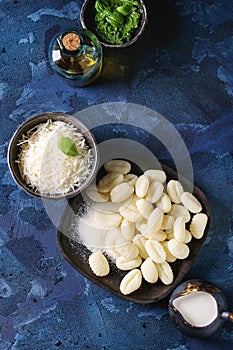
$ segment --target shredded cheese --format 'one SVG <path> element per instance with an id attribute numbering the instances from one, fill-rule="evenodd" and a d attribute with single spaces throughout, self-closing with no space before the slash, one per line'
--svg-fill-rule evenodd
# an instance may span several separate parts
<path id="1" fill-rule="evenodd" d="M 85 180 L 90 172 L 93 160 L 92 151 L 87 145 L 83 134 L 77 131 L 74 126 L 65 123 L 61 121 L 53 121 L 49 120 L 45 123 L 42 123 L 29 131 L 22 139 L 19 143 L 20 151 L 17 161 L 21 175 L 25 182 L 36 191 L 42 194 L 64 194 L 79 187 L 81 183 Z M 61 136 L 68 137 L 74 142 L 79 154 L 77 157 L 71 157 L 64 154 L 58 147 L 58 141 Z"/>

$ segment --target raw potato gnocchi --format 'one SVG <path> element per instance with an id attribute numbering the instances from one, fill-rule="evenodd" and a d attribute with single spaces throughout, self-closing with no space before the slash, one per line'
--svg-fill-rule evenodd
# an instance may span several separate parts
<path id="1" fill-rule="evenodd" d="M 108 175 L 103 176 L 97 186 L 90 185 L 85 192 L 94 203 L 92 207 L 87 213 L 84 223 L 92 226 L 92 234 L 101 232 L 106 235 L 105 244 L 102 250 L 92 253 L 89 258 L 90 269 L 98 276 L 106 276 L 110 270 L 108 262 L 103 253 L 107 254 L 119 270 L 128 271 L 120 283 L 120 292 L 126 296 L 140 288 L 143 279 L 148 283 L 153 284 L 159 280 L 167 286 L 173 282 L 174 276 L 170 263 L 187 258 L 190 252 L 188 244 L 193 238 L 199 239 L 203 236 L 208 220 L 207 214 L 201 213 L 202 206 L 195 196 L 188 192 L 184 192 L 182 184 L 176 180 L 171 180 L 166 183 L 166 173 L 162 170 L 151 169 L 147 170 L 140 176 L 130 173 L 131 169 L 130 163 L 124 160 L 116 159 L 103 164 Z"/>
<path id="2" fill-rule="evenodd" d="M 184 192 L 181 196 L 181 201 L 185 208 L 191 212 L 192 213 L 198 213 L 202 210 L 202 206 L 198 200 L 192 194 L 188 192 Z"/>
<path id="3" fill-rule="evenodd" d="M 205 230 L 208 219 L 207 215 L 203 213 L 199 213 L 195 215 L 194 215 L 191 222 L 190 227 L 190 231 L 193 237 L 197 239 L 203 238 L 202 237 L 203 235 Z"/>
<path id="4" fill-rule="evenodd" d="M 124 160 L 120 160 L 116 159 L 115 160 L 111 160 L 105 163 L 104 166 L 105 170 L 109 173 L 111 172 L 120 173 L 124 175 L 129 173 L 131 169 L 131 164 L 128 162 Z"/>
<path id="5" fill-rule="evenodd" d="M 177 204 L 181 203 L 181 196 L 183 193 L 183 188 L 180 182 L 176 180 L 170 180 L 167 185 L 167 194 L 168 194 L 170 198 L 173 203 Z"/>
<path id="6" fill-rule="evenodd" d="M 103 253 L 99 251 L 96 252 L 91 254 L 89 258 L 89 263 L 90 267 L 94 274 L 100 277 L 102 277 L 108 275 L 110 270 L 108 261 L 107 260 Z"/>
<path id="7" fill-rule="evenodd" d="M 142 275 L 146 281 L 150 283 L 154 283 L 157 282 L 158 278 L 158 271 L 156 267 L 156 265 L 150 257 L 149 257 L 142 263 L 141 268 Z"/>
<path id="8" fill-rule="evenodd" d="M 123 271 L 130 270 L 131 270 L 140 266 L 142 262 L 142 260 L 140 256 L 135 257 L 137 258 L 131 259 L 127 259 L 126 257 L 122 256 L 121 256 L 116 259 L 116 266 L 121 270 L 125 270 Z"/>
<path id="9" fill-rule="evenodd" d="M 140 270 L 138 269 L 133 269 L 125 275 L 120 284 L 120 290 L 122 294 L 126 295 L 130 294 L 139 288 L 140 288 L 142 281 L 142 275 Z"/>

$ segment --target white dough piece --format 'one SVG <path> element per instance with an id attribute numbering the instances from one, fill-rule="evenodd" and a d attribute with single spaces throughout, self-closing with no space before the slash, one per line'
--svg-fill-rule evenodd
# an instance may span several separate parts
<path id="1" fill-rule="evenodd" d="M 143 218 L 141 220 L 136 222 L 135 225 L 137 231 L 142 234 L 145 232 L 146 232 L 147 228 L 147 220 Z"/>
<path id="2" fill-rule="evenodd" d="M 111 160 L 105 163 L 104 166 L 105 170 L 109 173 L 111 172 L 120 173 L 124 175 L 129 173 L 131 169 L 131 164 L 128 162 L 124 160 L 113 159 L 115 160 Z"/>
<path id="3" fill-rule="evenodd" d="M 148 254 L 145 247 L 145 244 L 147 240 L 146 238 L 139 234 L 138 234 L 134 237 L 133 242 L 137 247 L 139 251 L 139 256 L 144 259 L 146 259 L 148 256 Z"/>
<path id="4" fill-rule="evenodd" d="M 153 240 L 147 240 L 145 244 L 145 247 L 148 254 L 151 259 L 156 263 L 161 263 L 165 261 L 166 259 L 166 253 L 163 246 L 160 242 Z"/>
<path id="5" fill-rule="evenodd" d="M 129 198 L 131 197 L 131 196 L 134 192 L 134 187 L 130 185 L 130 184 L 126 182 L 125 184 L 124 182 L 117 185 L 111 190 L 110 195 L 111 201 L 114 203 L 120 203 L 125 201 Z"/>
<path id="6" fill-rule="evenodd" d="M 141 269 L 142 275 L 145 280 L 150 283 L 156 283 L 158 279 L 158 273 L 156 265 L 149 256 L 143 263 L 142 262 Z"/>
<path id="7" fill-rule="evenodd" d="M 154 233 L 158 231 L 161 227 L 161 226 L 163 219 L 164 214 L 163 213 L 161 209 L 157 208 L 155 208 L 152 212 L 148 218 L 147 226 L 147 230 L 148 232 L 153 230 Z"/>
<path id="8" fill-rule="evenodd" d="M 130 184 L 130 185 L 135 186 L 136 182 L 137 182 L 138 176 L 134 174 L 128 173 L 130 174 L 128 174 L 124 176 L 124 180 Z"/>
<path id="9" fill-rule="evenodd" d="M 137 181 L 135 185 L 135 191 L 136 195 L 140 198 L 142 198 L 147 194 L 149 186 L 149 182 L 148 178 L 144 175 L 141 175 L 137 180 Z"/>
<path id="10" fill-rule="evenodd" d="M 196 197 L 192 194 L 188 192 L 184 192 L 181 196 L 181 201 L 185 208 L 191 212 L 192 213 L 198 213 L 202 210 L 202 206 L 201 204 Z"/>
<path id="11" fill-rule="evenodd" d="M 149 187 L 148 192 L 145 198 L 150 202 L 152 203 L 156 203 L 160 199 L 162 195 L 164 190 L 164 186 L 160 182 L 156 181 L 154 181 L 150 183 Z"/>
<path id="12" fill-rule="evenodd" d="M 145 174 L 148 178 L 150 182 L 157 181 L 163 183 L 166 181 L 166 174 L 163 170 L 149 169 L 144 172 L 144 176 Z"/>
<path id="13" fill-rule="evenodd" d="M 129 221 L 134 222 L 139 221 L 143 218 L 142 217 L 136 206 L 135 202 L 132 202 L 131 204 L 126 207 L 120 207 L 119 211 L 123 218 L 127 219 Z"/>
<path id="14" fill-rule="evenodd" d="M 135 223 L 131 222 L 126 219 L 123 219 L 120 226 L 122 235 L 126 240 L 131 241 L 132 241 L 135 234 Z"/>
<path id="15" fill-rule="evenodd" d="M 181 205 L 173 204 L 169 213 L 168 214 L 175 217 L 175 218 L 179 217 L 183 217 L 184 218 L 184 222 L 186 223 L 190 221 L 191 217 L 189 212 L 185 207 Z"/>
<path id="16" fill-rule="evenodd" d="M 116 266 L 121 270 L 125 271 L 134 269 L 140 266 L 142 262 L 142 260 L 140 256 L 137 256 L 137 257 L 133 259 L 129 259 L 123 256 L 121 256 L 116 259 Z"/>
<path id="17" fill-rule="evenodd" d="M 117 248 L 117 250 L 120 254 L 121 255 L 128 259 L 135 259 L 139 254 L 139 250 L 137 246 L 134 243 L 128 242 L 126 244 L 122 246 Z"/>
<path id="18" fill-rule="evenodd" d="M 160 199 L 156 202 L 156 206 L 160 208 L 164 213 L 168 213 L 171 209 L 171 201 L 169 196 L 167 195 L 169 194 L 163 193 Z"/>
<path id="19" fill-rule="evenodd" d="M 138 269 L 134 269 L 130 271 L 125 275 L 120 284 L 120 290 L 122 294 L 126 295 L 130 294 L 140 288 L 142 281 L 142 275 L 140 270 Z"/>
<path id="20" fill-rule="evenodd" d="M 208 218 L 206 214 L 202 213 L 198 213 L 193 216 L 191 223 L 189 228 L 191 233 L 194 238 L 198 239 L 202 238 L 207 224 Z"/>
<path id="21" fill-rule="evenodd" d="M 168 248 L 168 242 L 170 241 L 164 241 L 160 243 L 163 245 L 163 246 L 165 250 L 166 254 L 166 260 L 167 262 L 171 262 L 171 263 L 175 261 L 176 261 L 177 258 L 171 254 L 170 250 Z"/>
<path id="22" fill-rule="evenodd" d="M 187 230 L 185 230 L 185 238 L 184 243 L 189 243 L 192 239 L 192 234 Z"/>
<path id="23" fill-rule="evenodd" d="M 174 221 L 175 221 L 174 217 L 170 215 L 165 215 L 164 214 L 163 219 L 161 226 L 161 229 L 164 230 L 172 230 L 174 225 Z"/>
<path id="24" fill-rule="evenodd" d="M 178 217 L 175 219 L 174 226 L 174 238 L 178 241 L 184 242 L 185 240 L 185 225 L 184 218 L 182 217 Z"/>
<path id="25" fill-rule="evenodd" d="M 153 240 L 157 240 L 157 241 L 161 242 L 167 239 L 167 235 L 164 231 L 160 229 L 157 231 L 153 231 L 153 229 L 149 231 L 146 231 L 143 235 L 145 238 Z"/>
<path id="26" fill-rule="evenodd" d="M 86 190 L 86 193 L 87 195 L 92 201 L 101 203 L 106 202 L 108 201 L 110 197 L 109 193 L 101 193 L 97 191 L 97 188 L 95 184 L 93 184 L 89 186 L 88 187 Z"/>
<path id="27" fill-rule="evenodd" d="M 173 203 L 177 204 L 181 203 L 181 196 L 183 193 L 183 188 L 180 182 L 176 180 L 170 180 L 167 184 L 167 194 L 168 194 L 170 198 Z"/>
<path id="28" fill-rule="evenodd" d="M 122 218 L 120 214 L 119 213 L 103 212 L 98 211 L 92 208 L 89 211 L 87 216 L 81 219 L 84 222 L 90 226 L 97 228 L 104 229 L 108 229 L 115 228 L 119 226 L 122 220 Z"/>
<path id="29" fill-rule="evenodd" d="M 139 212 L 145 219 L 148 219 L 149 216 L 153 210 L 153 207 L 151 203 L 147 200 L 143 198 L 142 199 L 138 199 L 136 202 L 136 205 Z"/>
<path id="30" fill-rule="evenodd" d="M 157 264 L 158 275 L 163 284 L 168 285 L 170 285 L 173 281 L 174 277 L 172 269 L 168 262 L 163 262 L 165 263 Z"/>
<path id="31" fill-rule="evenodd" d="M 107 276 L 110 270 L 109 264 L 106 258 L 103 254 L 102 252 L 98 251 L 94 253 L 92 253 L 89 257 L 89 263 L 90 267 L 94 274 L 100 277 Z"/>
<path id="32" fill-rule="evenodd" d="M 123 174 L 112 172 L 106 175 L 99 180 L 97 188 L 98 192 L 104 193 L 109 192 L 117 185 L 123 182 L 124 181 L 124 177 Z"/>
<path id="33" fill-rule="evenodd" d="M 175 239 L 171 239 L 168 243 L 168 248 L 172 255 L 178 258 L 179 259 L 185 259 L 188 257 L 190 249 L 189 248 L 185 243 L 178 241 Z"/>

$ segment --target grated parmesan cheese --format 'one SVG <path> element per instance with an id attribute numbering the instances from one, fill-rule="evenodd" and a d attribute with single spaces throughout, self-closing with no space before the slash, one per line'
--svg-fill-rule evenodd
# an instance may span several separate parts
<path id="1" fill-rule="evenodd" d="M 79 187 L 81 183 L 85 180 L 90 172 L 93 159 L 91 150 L 87 145 L 83 134 L 77 131 L 73 125 L 65 123 L 61 121 L 53 121 L 49 120 L 45 123 L 42 123 L 29 131 L 27 135 L 23 135 L 22 141 L 20 141 L 18 145 L 21 149 L 17 160 L 20 172 L 22 177 L 28 185 L 32 187 L 36 191 L 42 194 L 64 194 Z M 70 157 L 64 154 L 58 147 L 58 141 L 61 136 L 68 137 L 73 141 L 79 154 L 77 157 Z"/>

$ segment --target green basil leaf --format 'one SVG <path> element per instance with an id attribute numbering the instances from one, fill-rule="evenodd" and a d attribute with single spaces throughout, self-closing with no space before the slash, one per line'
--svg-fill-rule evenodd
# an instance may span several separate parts
<path id="1" fill-rule="evenodd" d="M 130 4 L 125 4 L 125 5 L 117 7 L 116 10 L 123 15 L 126 16 L 130 14 L 132 12 L 133 6 L 129 5 Z"/>
<path id="2" fill-rule="evenodd" d="M 119 12 L 114 11 L 114 12 L 109 14 L 106 18 L 107 21 L 114 27 L 120 27 L 122 26 L 124 22 L 123 17 Z"/>
<path id="3" fill-rule="evenodd" d="M 71 157 L 75 157 L 79 155 L 79 154 L 76 147 L 74 143 L 71 138 L 61 136 L 59 139 L 58 144 L 59 149 L 66 155 Z"/>

